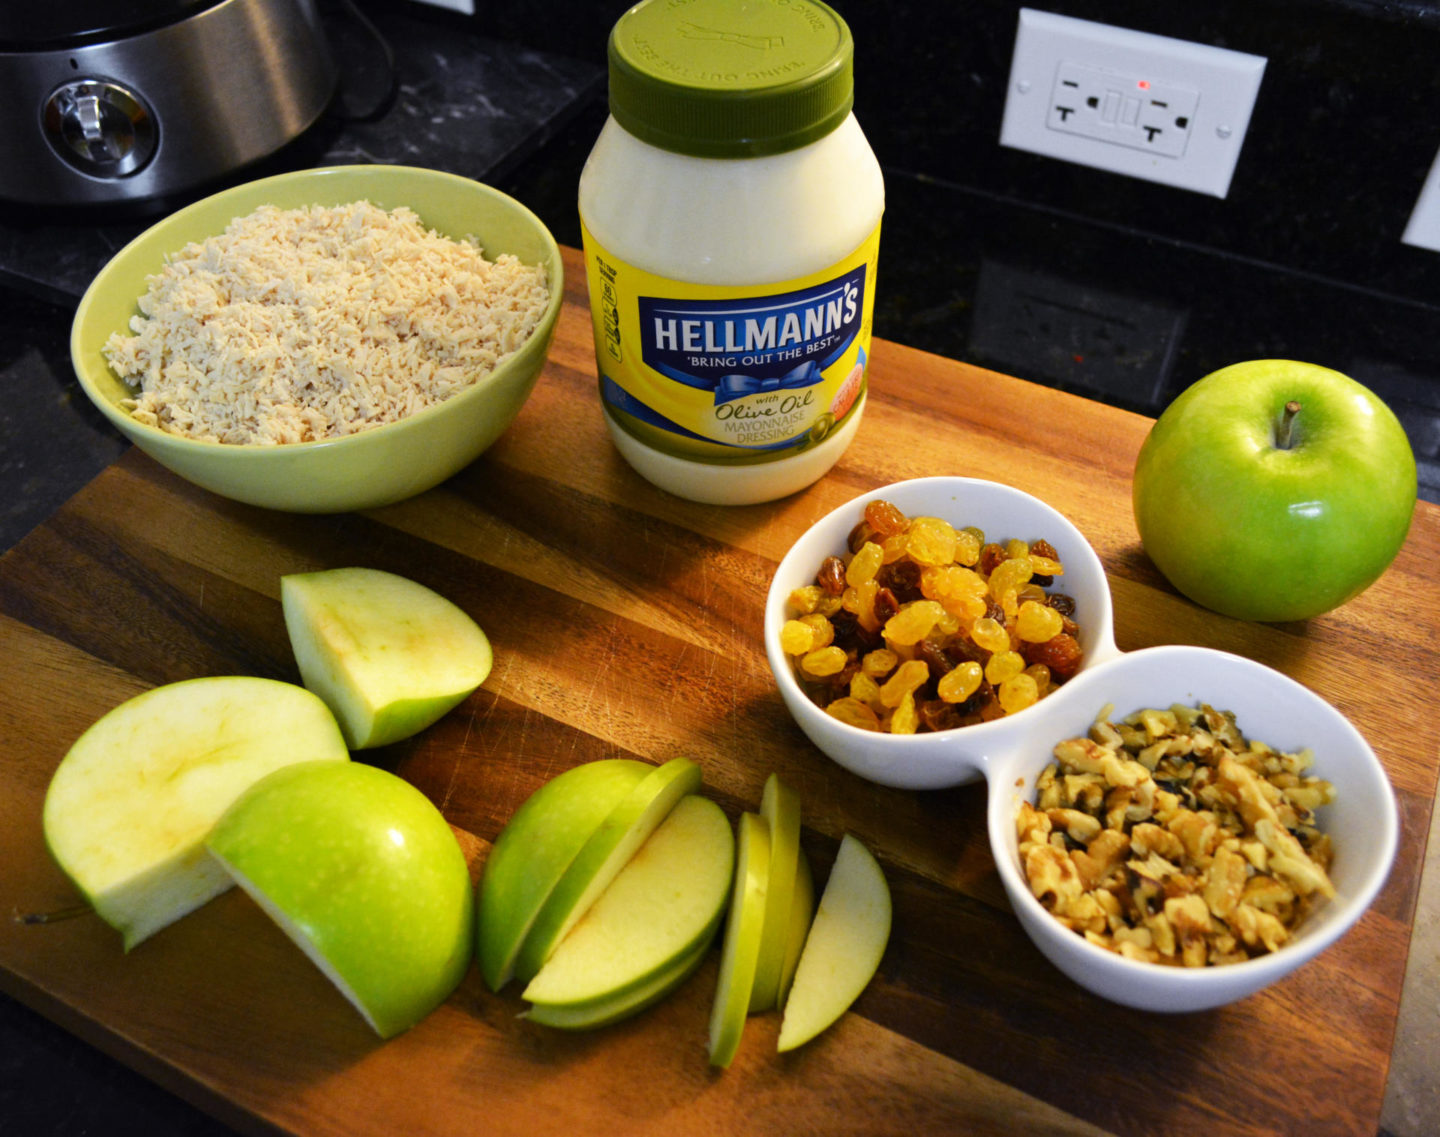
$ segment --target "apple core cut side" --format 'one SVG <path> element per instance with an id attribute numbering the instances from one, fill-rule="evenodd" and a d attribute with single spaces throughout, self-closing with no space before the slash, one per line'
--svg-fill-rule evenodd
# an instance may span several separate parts
<path id="1" fill-rule="evenodd" d="M 651 770 L 611 812 L 585 842 L 545 900 L 521 946 L 515 965 L 515 975 L 528 984 L 571 928 L 581 919 L 619 872 L 682 798 L 700 789 L 701 769 L 689 759 L 677 758 Z"/>
<path id="2" fill-rule="evenodd" d="M 728 1067 L 736 1054 L 748 1014 L 765 917 L 767 880 L 770 860 L 770 841 L 767 824 L 758 814 L 741 813 L 737 832 L 735 876 L 723 943 L 717 984 L 709 1025 L 709 1060 L 713 1066 Z"/>
<path id="3" fill-rule="evenodd" d="M 890 890 L 879 864 L 862 843 L 848 833 L 844 837 L 811 926 L 785 1006 L 777 1047 L 781 1053 L 803 1045 L 839 1019 L 858 997 L 876 973 L 889 938 L 892 915 Z"/>
<path id="4" fill-rule="evenodd" d="M 479 889 L 477 924 L 477 955 L 482 976 L 491 990 L 497 991 L 513 978 L 515 962 L 541 908 L 576 855 L 620 802 L 654 769 L 648 763 L 628 759 L 607 759 L 578 765 L 552 778 L 529 796 L 502 830 L 487 856 Z"/>
<path id="5" fill-rule="evenodd" d="M 573 927 L 522 994 L 527 1001 L 537 1004 L 581 1006 L 598 1001 L 614 1001 L 625 993 L 648 986 L 656 976 L 675 971 L 676 964 L 713 940 L 728 902 L 733 874 L 734 842 L 729 823 L 719 805 L 697 794 L 681 800 L 579 922 Z"/>
<path id="6" fill-rule="evenodd" d="M 776 1006 L 790 928 L 792 900 L 796 883 L 797 865 L 800 854 L 800 800 L 798 794 L 772 773 L 764 784 L 760 813 L 768 823 L 770 838 L 770 865 L 767 878 L 766 912 L 754 985 L 749 1010 L 754 1013 L 771 1009 Z"/>
<path id="7" fill-rule="evenodd" d="M 43 820 L 46 843 L 56 861 L 104 921 L 121 931 L 126 951 L 228 888 L 234 883 L 205 852 L 204 841 L 216 821 L 247 787 L 279 767 L 302 761 L 348 762 L 349 754 L 332 714 L 318 697 L 296 685 L 251 676 L 223 676 L 189 680 L 153 688 L 110 710 L 81 735 L 56 769 L 45 798 Z"/>
<path id="8" fill-rule="evenodd" d="M 332 708 L 352 749 L 378 747 L 406 738 L 431 725 L 480 686 L 491 670 L 494 657 L 487 637 L 464 610 L 420 583 L 381 570 L 351 567 L 281 577 L 282 604 L 291 645 L 304 683 Z"/>

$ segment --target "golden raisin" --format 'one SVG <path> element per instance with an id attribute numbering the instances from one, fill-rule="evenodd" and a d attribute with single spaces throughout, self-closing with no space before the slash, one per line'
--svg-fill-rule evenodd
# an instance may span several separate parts
<path id="1" fill-rule="evenodd" d="M 814 648 L 815 628 L 798 619 L 790 619 L 782 626 L 780 637 L 781 647 L 789 656 L 802 655 Z"/>
<path id="2" fill-rule="evenodd" d="M 827 704 L 825 711 L 838 720 L 859 728 L 878 732 L 881 728 L 879 718 L 869 706 L 859 700 L 850 697 L 846 697 Z"/>
<path id="3" fill-rule="evenodd" d="M 909 519 L 900 509 L 890 502 L 882 500 L 872 500 L 864 507 L 864 520 L 881 538 L 894 534 L 903 532 L 909 523 Z"/>
<path id="4" fill-rule="evenodd" d="M 942 700 L 949 703 L 960 703 L 966 701 L 978 690 L 983 677 L 983 672 L 980 663 L 973 661 L 965 661 L 941 677 L 937 685 L 937 693 Z"/>
<path id="5" fill-rule="evenodd" d="M 910 646 L 919 643 L 945 614 L 945 610 L 938 602 L 931 600 L 920 600 L 904 607 L 884 624 L 884 637 L 891 645 Z"/>
<path id="6" fill-rule="evenodd" d="M 1034 643 L 1044 642 L 1059 634 L 1062 630 L 1063 618 L 1055 609 L 1032 600 L 1027 600 L 1019 606 L 1015 627 L 1015 631 L 1021 640 Z"/>
<path id="7" fill-rule="evenodd" d="M 929 667 L 919 660 L 910 660 L 901 664 L 894 674 L 881 686 L 881 700 L 884 705 L 896 708 L 905 695 L 914 691 L 924 684 L 929 678 Z"/>
<path id="8" fill-rule="evenodd" d="M 845 572 L 845 580 L 848 585 L 855 587 L 874 579 L 881 566 L 883 554 L 881 547 L 873 541 L 867 541 L 855 554 Z"/>
<path id="9" fill-rule="evenodd" d="M 827 646 L 807 653 L 800 658 L 800 667 L 811 676 L 824 677 L 838 674 L 845 666 L 848 661 L 846 652 L 837 646 Z"/>

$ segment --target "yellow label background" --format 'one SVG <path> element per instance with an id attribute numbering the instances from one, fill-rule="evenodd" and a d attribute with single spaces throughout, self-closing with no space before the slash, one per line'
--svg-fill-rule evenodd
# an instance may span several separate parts
<path id="1" fill-rule="evenodd" d="M 834 403 L 861 358 L 869 359 L 880 226 L 846 258 L 819 272 L 791 280 L 756 286 L 717 286 L 671 280 L 628 265 L 599 244 L 582 221 L 582 233 L 602 399 L 607 378 L 639 402 L 704 440 L 688 437 L 638 419 L 606 400 L 607 410 L 621 426 L 651 448 L 692 460 L 748 464 L 782 459 L 821 441 L 859 407 L 866 380 L 848 386 L 840 415 Z M 647 366 L 642 359 L 638 297 L 693 300 L 747 300 L 780 295 L 829 282 L 864 264 L 866 268 L 859 329 L 842 355 L 823 369 L 823 381 L 813 387 L 808 405 L 790 412 L 770 429 L 791 441 L 786 447 L 766 449 L 732 443 L 716 418 L 714 394 L 676 381 Z"/>

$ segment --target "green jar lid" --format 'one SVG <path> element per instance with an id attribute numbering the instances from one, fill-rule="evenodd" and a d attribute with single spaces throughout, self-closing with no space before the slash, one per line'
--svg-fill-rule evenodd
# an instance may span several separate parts
<path id="1" fill-rule="evenodd" d="M 643 0 L 618 19 L 609 39 L 609 108 L 623 129 L 653 146 L 693 156 L 717 158 L 757 157 L 796 149 L 827 135 L 845 119 L 853 104 L 853 40 L 847 24 L 836 12 L 818 0 Z"/>

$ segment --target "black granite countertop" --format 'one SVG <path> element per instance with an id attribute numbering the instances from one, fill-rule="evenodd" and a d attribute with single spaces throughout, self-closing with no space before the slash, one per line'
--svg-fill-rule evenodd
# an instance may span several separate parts
<path id="1" fill-rule="evenodd" d="M 1170 235 L 924 174 L 893 149 L 894 135 L 883 122 L 870 132 L 885 167 L 887 194 L 877 297 L 877 335 L 1153 415 L 1188 384 L 1220 366 L 1250 358 L 1293 357 L 1333 366 L 1374 388 L 1402 417 L 1420 462 L 1423 497 L 1440 501 L 1440 297 L 1424 298 L 1215 249 Z M 442 168 L 490 182 L 522 199 L 546 221 L 563 244 L 580 244 L 575 201 L 578 172 L 605 115 L 603 70 L 593 61 L 554 55 L 458 31 L 454 22 L 386 11 L 380 23 L 397 50 L 401 82 L 395 106 L 378 123 L 327 122 L 251 176 L 279 169 L 332 163 L 394 162 Z M 0 375 L 9 396 L 0 403 L 0 551 L 8 549 L 118 455 L 126 445 L 88 404 L 74 380 L 68 360 L 68 329 L 77 299 L 107 256 L 144 227 L 145 218 L 28 214 L 0 217 Z M 41 1136 L 123 1132 L 211 1137 L 230 1131 L 9 999 L 0 997 L 0 1132 Z"/>

